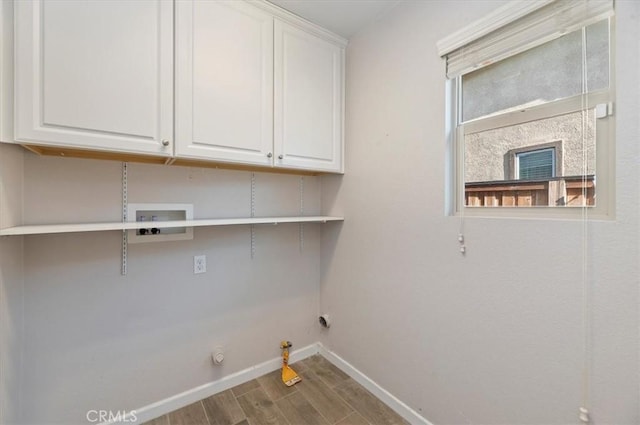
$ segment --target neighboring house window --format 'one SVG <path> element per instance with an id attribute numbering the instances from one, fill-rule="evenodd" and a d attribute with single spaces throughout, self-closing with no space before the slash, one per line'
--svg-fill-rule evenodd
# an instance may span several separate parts
<path id="1" fill-rule="evenodd" d="M 508 150 L 504 156 L 504 180 L 549 179 L 565 175 L 563 165 L 563 141 L 556 141 L 545 143 L 537 143 L 523 147 Z"/>
<path id="2" fill-rule="evenodd" d="M 610 118 L 613 103 L 611 54 L 610 50 L 613 3 L 609 0 L 587 0 L 583 1 L 555 1 L 541 6 L 517 1 L 518 7 L 534 9 L 522 12 L 509 5 L 498 10 L 496 22 L 504 22 L 507 15 L 513 14 L 513 20 L 502 27 L 489 21 L 478 23 L 438 43 L 441 54 L 446 57 L 450 91 L 449 107 L 450 119 L 449 137 L 452 153 L 450 187 L 452 213 L 467 207 L 535 207 L 597 206 L 603 215 L 611 214 L 613 194 L 606 189 L 614 178 L 609 159 L 613 153 L 613 125 Z M 596 174 L 598 178 L 597 203 L 595 179 Z M 486 33 L 485 27 L 493 28 Z"/>
<path id="3" fill-rule="evenodd" d="M 516 159 L 515 164 L 517 179 L 520 180 L 541 180 L 555 178 L 555 151 L 552 147 L 548 149 L 534 150 L 516 154 Z"/>

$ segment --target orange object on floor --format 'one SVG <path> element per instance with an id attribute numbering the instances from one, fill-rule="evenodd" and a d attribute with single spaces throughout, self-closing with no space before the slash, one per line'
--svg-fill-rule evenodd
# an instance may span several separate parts
<path id="1" fill-rule="evenodd" d="M 282 377 L 283 383 L 289 387 L 301 381 L 301 377 L 291 368 L 288 366 L 289 358 L 289 350 L 292 346 L 291 341 L 281 341 L 281 348 L 283 351 Z"/>

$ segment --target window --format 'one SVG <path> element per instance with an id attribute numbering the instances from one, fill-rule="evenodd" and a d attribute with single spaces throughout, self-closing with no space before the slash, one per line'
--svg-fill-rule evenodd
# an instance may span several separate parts
<path id="1" fill-rule="evenodd" d="M 548 180 L 555 177 L 555 152 L 553 148 L 547 149 L 535 150 L 522 152 L 515 155 L 515 173 L 518 180 Z"/>
<path id="2" fill-rule="evenodd" d="M 563 168 L 563 143 L 561 140 L 547 143 L 543 143 L 509 150 L 505 155 L 504 162 L 505 166 L 504 173 L 505 179 L 515 180 L 540 179 L 549 179 L 564 175 Z M 532 167 L 538 167 L 537 171 L 532 171 Z"/>
<path id="3" fill-rule="evenodd" d="M 448 104 L 450 119 L 449 137 L 451 148 L 450 211 L 468 213 L 481 207 L 501 207 L 513 213 L 516 207 L 541 207 L 529 210 L 547 211 L 551 215 L 578 215 L 580 210 L 560 212 L 558 207 L 587 207 L 607 217 L 612 211 L 612 168 L 610 164 L 613 148 L 611 48 L 612 2 L 605 0 L 567 1 L 551 2 L 532 11 L 516 13 L 512 5 L 499 10 L 504 23 L 505 9 L 515 16 L 512 22 L 492 29 L 490 21 L 470 26 L 475 28 L 491 27 L 470 42 L 469 34 L 456 34 L 440 43 L 441 54 L 445 50 L 450 98 Z"/>

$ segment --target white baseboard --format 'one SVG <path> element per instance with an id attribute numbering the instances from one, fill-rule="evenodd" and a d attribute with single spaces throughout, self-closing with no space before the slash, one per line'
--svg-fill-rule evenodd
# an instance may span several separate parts
<path id="1" fill-rule="evenodd" d="M 254 379 L 271 372 L 280 368 L 282 364 L 282 358 L 278 357 L 229 375 L 216 381 L 210 382 L 135 410 L 128 413 L 119 421 L 115 422 L 105 422 L 99 425 L 109 425 L 117 423 L 139 424 L 161 416 L 213 395 Z M 318 354 L 319 347 L 317 343 L 290 352 L 290 362 L 292 363 L 304 359 L 313 355 Z"/>
<path id="2" fill-rule="evenodd" d="M 227 376 L 217 381 L 213 381 L 132 411 L 128 413 L 118 421 L 105 422 L 99 425 L 110 425 L 118 423 L 139 424 L 161 416 L 173 411 L 271 372 L 281 367 L 282 358 L 278 357 Z M 434 425 L 376 383 L 338 355 L 328 349 L 318 342 L 291 352 L 290 357 L 291 364 L 319 353 L 326 359 L 344 372 L 413 425 Z"/>
<path id="3" fill-rule="evenodd" d="M 345 360 L 333 352 L 329 350 L 320 343 L 318 343 L 318 352 L 326 359 L 344 372 L 405 419 L 413 425 L 434 425 L 417 412 L 401 401 L 357 369 Z"/>

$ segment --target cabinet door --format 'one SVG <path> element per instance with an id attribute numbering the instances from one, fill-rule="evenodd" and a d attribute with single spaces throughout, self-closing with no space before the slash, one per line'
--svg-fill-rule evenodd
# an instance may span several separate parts
<path id="1" fill-rule="evenodd" d="M 275 20 L 275 142 L 276 166 L 334 172 L 342 172 L 342 116 L 343 94 L 343 48 L 294 26 Z"/>
<path id="2" fill-rule="evenodd" d="M 165 155 L 172 155 L 173 113 L 173 8 L 172 2 L 143 0 L 112 1 L 32 0 L 15 2 L 16 46 L 16 69 L 15 76 L 16 120 L 15 137 L 17 141 L 35 144 Z"/>
<path id="3" fill-rule="evenodd" d="M 273 17 L 247 3 L 235 0 L 229 1 L 197 1 L 180 1 L 176 3 L 176 74 L 176 151 L 178 156 L 257 165 L 271 165 L 273 153 Z"/>

